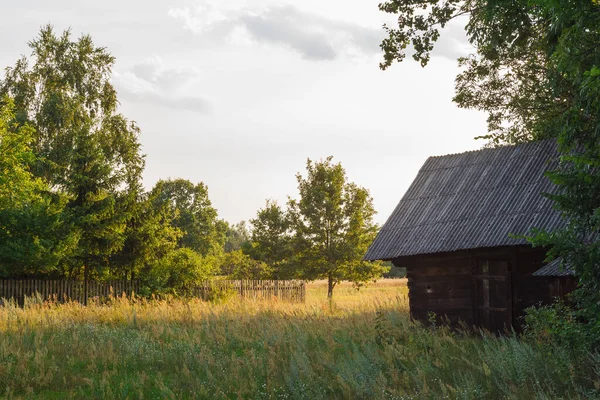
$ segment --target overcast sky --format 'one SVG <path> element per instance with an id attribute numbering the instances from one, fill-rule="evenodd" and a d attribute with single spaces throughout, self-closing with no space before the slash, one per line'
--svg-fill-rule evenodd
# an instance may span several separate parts
<path id="1" fill-rule="evenodd" d="M 479 112 L 460 110 L 451 101 L 458 56 L 471 52 L 460 23 L 448 27 L 429 66 L 424 69 L 410 59 L 384 72 L 379 70 L 381 25 L 394 19 L 378 11 L 379 0 L 191 0 L 187 1 L 125 0 L 82 1 L 78 0 L 20 0 L 16 2 L 1 0 L 2 22 L 0 26 L 0 67 L 12 65 L 21 54 L 30 54 L 27 44 L 44 24 L 52 23 L 58 31 L 70 27 L 76 36 L 89 32 L 97 45 L 106 47 L 117 58 L 113 76 L 124 116 L 137 121 L 142 130 L 141 141 L 148 160 L 144 178 L 147 189 L 159 179 L 180 177 L 208 184 L 210 197 L 221 217 L 233 223 L 252 218 L 268 197 L 284 204 L 288 195 L 297 195 L 295 173 L 304 171 L 306 158 L 319 159 L 331 155 L 343 164 L 350 179 L 371 191 L 378 212 L 377 221 L 383 224 L 428 156 L 460 152 L 480 148 L 484 143 L 473 138 L 485 133 L 485 116 Z"/>

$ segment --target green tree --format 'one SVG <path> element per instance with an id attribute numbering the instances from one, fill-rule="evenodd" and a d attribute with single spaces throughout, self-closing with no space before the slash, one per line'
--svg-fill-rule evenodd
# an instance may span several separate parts
<path id="1" fill-rule="evenodd" d="M 155 265 L 159 264 L 176 249 L 178 241 L 181 236 L 181 231 L 171 225 L 176 213 L 169 203 L 156 202 L 152 193 L 143 193 L 139 188 L 130 194 L 133 198 L 129 199 L 132 217 L 127 221 L 125 233 L 125 240 L 123 248 L 111 257 L 111 266 L 117 276 L 133 279 L 139 276 L 143 279 Z"/>
<path id="2" fill-rule="evenodd" d="M 218 272 L 218 259 L 213 256 L 204 257 L 191 249 L 187 248 L 180 248 L 171 252 L 158 263 L 144 276 L 144 280 L 153 293 L 161 292 L 179 295 L 186 294 L 188 290 L 196 284 L 208 279 L 213 276 Z"/>
<path id="3" fill-rule="evenodd" d="M 83 36 L 74 42 L 68 30 L 58 37 L 50 26 L 45 26 L 29 45 L 32 50 L 31 60 L 24 57 L 6 71 L 5 77 L 0 83 L 0 95 L 8 95 L 15 100 L 16 122 L 26 123 L 35 129 L 33 149 L 38 161 L 35 166 L 35 175 L 44 178 L 55 193 L 68 199 L 62 218 L 79 243 L 64 261 L 69 276 L 78 275 L 82 269 L 84 277 L 101 274 L 108 269 L 108 258 L 123 246 L 128 211 L 122 200 L 132 175 L 137 175 L 138 181 L 145 164 L 137 138 L 139 133 L 137 126 L 117 112 L 118 104 L 116 92 L 109 80 L 114 59 L 104 48 L 96 47 L 89 36 Z"/>
<path id="4" fill-rule="evenodd" d="M 36 161 L 35 155 L 31 149 L 34 133 L 30 126 L 20 126 L 14 122 L 13 103 L 6 97 L 0 110 L 0 169 L 0 244 L 0 276 L 17 277 L 45 274 L 58 275 L 57 265 L 63 254 L 68 251 L 73 244 L 70 236 L 61 227 L 60 213 L 64 205 L 64 199 L 51 194 L 46 183 L 32 174 L 31 167 Z"/>
<path id="5" fill-rule="evenodd" d="M 299 194 L 299 200 L 289 199 L 290 224 L 294 232 L 294 249 L 300 276 L 308 280 L 321 279 L 328 279 L 328 297 L 332 298 L 334 286 L 342 280 L 349 280 L 359 285 L 377 277 L 387 270 L 381 263 L 364 262 L 362 258 L 377 234 L 377 227 L 372 220 L 375 213 L 371 198 L 367 190 L 347 181 L 346 173 L 341 164 L 334 164 L 331 157 L 318 162 L 307 161 L 307 176 L 297 175 Z"/>
<path id="6" fill-rule="evenodd" d="M 224 246 L 224 250 L 226 253 L 236 251 L 249 246 L 251 236 L 248 228 L 245 221 L 242 221 L 238 223 L 233 225 L 227 224 L 226 235 L 225 233 L 226 239 Z"/>
<path id="7" fill-rule="evenodd" d="M 208 188 L 202 183 L 194 184 L 188 180 L 178 179 L 174 180 L 162 180 L 158 181 L 152 191 L 152 197 L 156 207 L 161 207 L 161 204 L 169 204 L 177 213 L 171 224 L 182 232 L 178 246 L 189 248 L 204 256 L 210 254 L 218 253 L 222 250 L 225 240 L 226 225 L 218 219 L 217 211 L 212 205 L 208 195 Z"/>
<path id="8" fill-rule="evenodd" d="M 290 260 L 292 256 L 292 234 L 290 228 L 290 223 L 286 211 L 281 208 L 275 201 L 268 200 L 264 208 L 259 210 L 256 217 L 250 221 L 252 226 L 251 245 L 243 250 L 256 260 L 262 261 L 272 267 L 274 276 L 278 279 L 288 279 L 294 276 L 294 272 L 291 266 Z"/>
<path id="9" fill-rule="evenodd" d="M 557 138 L 562 156 L 558 170 L 550 174 L 550 178 L 562 188 L 562 192 L 552 198 L 567 220 L 567 228 L 553 232 L 538 232 L 531 240 L 536 245 L 551 246 L 550 257 L 561 257 L 575 270 L 579 280 L 579 288 L 576 293 L 580 315 L 595 338 L 600 343 L 600 65 L 600 6 L 596 0 L 474 0 L 470 1 L 452 0 L 441 2 L 434 0 L 390 0 L 380 5 L 380 10 L 398 15 L 398 27 L 386 28 L 389 35 L 383 42 L 384 62 L 380 65 L 384 69 L 404 59 L 409 43 L 415 48 L 414 58 L 425 65 L 442 28 L 451 20 L 464 15 L 468 20 L 466 27 L 467 36 L 476 49 L 476 53 L 460 60 L 464 71 L 457 77 L 455 102 L 461 107 L 479 109 L 488 112 L 489 138 L 493 144 L 514 143 L 551 137 Z"/>
<path id="10" fill-rule="evenodd" d="M 272 267 L 261 261 L 256 260 L 245 254 L 240 250 L 225 253 L 221 261 L 221 274 L 233 279 L 241 279 L 245 280 L 252 279 L 258 280 L 263 279 L 271 279 L 273 271 Z"/>

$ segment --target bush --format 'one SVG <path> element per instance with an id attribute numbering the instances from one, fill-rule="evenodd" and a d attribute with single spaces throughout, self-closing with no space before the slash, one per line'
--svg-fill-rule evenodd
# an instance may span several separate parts
<path id="1" fill-rule="evenodd" d="M 562 301 L 558 300 L 554 304 L 530 308 L 526 310 L 525 323 L 525 337 L 538 343 L 570 349 L 578 351 L 584 351 L 589 350 L 590 344 L 590 339 L 584 326 L 576 317 L 576 311 L 567 305 Z"/>
<path id="2" fill-rule="evenodd" d="M 208 256 L 203 257 L 194 251 L 188 248 L 179 248 L 168 255 L 155 266 L 151 271 L 147 280 L 146 285 L 151 293 L 160 294 L 169 294 L 180 295 L 185 294 L 185 289 L 192 286 L 197 283 L 207 280 L 215 274 L 217 263 L 216 257 Z"/>
<path id="3" fill-rule="evenodd" d="M 221 260 L 221 274 L 227 276 L 231 279 L 257 279 L 270 279 L 272 276 L 273 270 L 270 266 L 263 262 L 255 260 L 245 254 L 240 250 L 226 253 Z"/>
<path id="4" fill-rule="evenodd" d="M 228 286 L 212 286 L 211 289 L 203 299 L 210 302 L 218 304 L 225 303 L 235 298 L 239 295 L 239 292 L 232 287 Z"/>

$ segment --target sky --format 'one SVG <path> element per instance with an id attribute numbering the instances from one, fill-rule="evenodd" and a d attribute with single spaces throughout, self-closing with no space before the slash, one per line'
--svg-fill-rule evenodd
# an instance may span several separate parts
<path id="1" fill-rule="evenodd" d="M 45 24 L 51 23 L 58 32 L 70 28 L 75 37 L 90 33 L 96 45 L 106 47 L 116 58 L 112 80 L 117 90 L 123 115 L 137 122 L 142 132 L 140 139 L 146 158 L 144 185 L 150 190 L 158 179 L 179 178 L 205 183 L 220 217 L 232 223 L 253 218 L 268 198 L 285 205 L 288 196 L 297 196 L 296 172 L 304 172 L 307 159 L 318 160 L 331 155 L 344 166 L 349 180 L 368 189 L 374 199 L 377 223 L 384 223 L 428 157 L 479 149 L 484 143 L 473 138 L 486 133 L 485 115 L 477 111 L 460 109 L 451 101 L 454 91 L 454 78 L 459 71 L 456 58 L 473 52 L 464 35 L 464 20 L 446 27 L 426 69 L 409 58 L 383 72 L 378 67 L 382 57 L 379 44 L 384 36 L 382 23 L 394 24 L 394 17 L 378 11 L 379 0 L 181 0 L 113 0 L 93 1 L 71 0 L 0 0 L 3 22 L 0 26 L 0 68 L 12 65 L 22 55 L 31 54 L 27 44 Z"/>

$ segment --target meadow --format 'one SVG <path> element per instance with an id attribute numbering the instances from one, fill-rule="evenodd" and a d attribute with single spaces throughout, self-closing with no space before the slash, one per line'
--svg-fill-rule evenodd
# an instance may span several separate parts
<path id="1" fill-rule="evenodd" d="M 309 285 L 306 304 L 244 300 L 232 297 L 212 302 L 193 300 L 140 300 L 114 299 L 110 305 L 82 307 L 76 304 L 57 305 L 32 302 L 24 308 L 10 306 L 0 307 L 0 395 L 9 399 L 66 399 L 70 398 L 125 399 L 331 399 L 456 399 L 600 398 L 600 356 L 582 354 L 513 336 L 501 338 L 479 333 L 452 332 L 442 327 L 422 327 L 409 321 L 405 280 L 384 280 L 356 292 L 348 283 L 336 288 L 331 302 L 326 299 L 326 286 L 319 282 Z"/>

